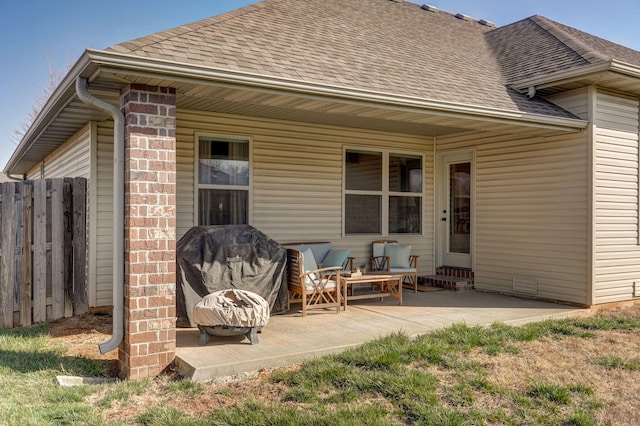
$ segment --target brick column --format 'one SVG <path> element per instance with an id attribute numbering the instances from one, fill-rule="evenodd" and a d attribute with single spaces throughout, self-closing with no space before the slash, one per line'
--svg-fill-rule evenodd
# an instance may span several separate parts
<path id="1" fill-rule="evenodd" d="M 125 238 L 124 340 L 119 348 L 120 376 L 133 379 L 157 376 L 171 364 L 175 358 L 176 332 L 176 193 L 175 89 L 133 84 L 124 89 L 121 98 L 121 105 L 126 119 L 125 138 Z"/>

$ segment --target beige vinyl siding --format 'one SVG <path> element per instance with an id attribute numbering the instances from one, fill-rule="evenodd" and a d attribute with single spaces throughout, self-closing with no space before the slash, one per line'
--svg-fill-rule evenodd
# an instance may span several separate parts
<path id="1" fill-rule="evenodd" d="M 112 306 L 113 266 L 113 121 L 99 122 L 97 128 L 97 144 L 95 160 L 96 168 L 95 176 L 96 184 L 96 209 L 95 226 L 96 244 L 95 248 L 96 264 L 93 271 L 94 275 L 93 279 L 96 284 L 90 288 L 90 299 L 93 306 Z"/>
<path id="2" fill-rule="evenodd" d="M 629 97 L 597 90 L 595 101 L 594 146 L 595 154 L 594 187 L 595 219 L 594 303 L 612 302 L 631 299 L 634 293 L 634 281 L 640 287 L 640 251 L 638 229 L 638 154 L 639 111 L 637 97 Z"/>
<path id="3" fill-rule="evenodd" d="M 587 138 L 585 134 L 564 134 L 552 137 L 523 137 L 493 133 L 469 133 L 462 135 L 437 138 L 437 152 L 474 147 L 476 155 L 475 214 L 475 243 L 474 260 L 475 284 L 478 289 L 507 293 L 521 293 L 537 297 L 579 303 L 587 303 L 586 269 L 587 261 Z"/>
<path id="4" fill-rule="evenodd" d="M 91 133 L 91 125 L 88 124 L 69 139 L 57 149 L 46 157 L 43 162 L 44 166 L 44 178 L 79 177 L 90 178 Z M 41 171 L 42 163 L 32 169 L 27 174 L 27 179 L 39 179 L 41 176 Z"/>
<path id="5" fill-rule="evenodd" d="M 552 95 L 546 98 L 548 100 L 574 114 L 578 117 L 584 120 L 589 120 L 589 114 L 588 89 L 586 88 L 581 88 L 570 91 Z"/>
<path id="6" fill-rule="evenodd" d="M 40 169 L 40 165 L 37 166 L 29 170 L 26 174 L 26 179 L 28 180 L 32 180 L 39 179 L 41 175 Z"/>
<path id="7" fill-rule="evenodd" d="M 176 201 L 176 238 L 179 239 L 195 224 L 194 210 L 195 204 L 194 196 L 195 192 L 194 169 L 195 165 L 195 144 L 194 146 L 195 137 L 193 127 L 185 128 L 178 121 L 176 133 L 176 182 L 177 186 Z M 177 120 L 181 120 L 178 112 Z"/>
<path id="8" fill-rule="evenodd" d="M 433 269 L 433 147 L 432 138 L 347 128 L 181 110 L 177 111 L 177 127 L 178 237 L 182 236 L 193 224 L 194 213 L 193 146 L 195 132 L 208 134 L 250 138 L 252 152 L 251 167 L 252 179 L 250 223 L 278 242 L 307 241 L 330 241 L 337 247 L 350 248 L 357 264 L 367 261 L 371 253 L 371 242 L 380 236 L 342 237 L 342 179 L 343 147 L 391 149 L 395 151 L 423 154 L 426 164 L 423 236 L 397 236 L 400 242 L 413 245 L 413 253 L 420 256 L 419 269 L 422 274 L 431 273 Z"/>

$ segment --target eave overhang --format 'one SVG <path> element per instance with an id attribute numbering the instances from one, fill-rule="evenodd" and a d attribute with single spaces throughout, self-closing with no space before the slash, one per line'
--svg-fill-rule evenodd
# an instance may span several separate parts
<path id="1" fill-rule="evenodd" d="M 73 84 L 78 76 L 87 77 L 94 87 L 104 87 L 105 93 L 111 90 L 111 97 L 116 97 L 118 89 L 130 83 L 146 83 L 177 88 L 179 102 L 183 90 L 197 91 L 198 87 L 223 89 L 229 91 L 259 93 L 265 110 L 271 104 L 285 104 L 284 99 L 296 99 L 295 103 L 288 100 L 289 105 L 314 104 L 304 113 L 309 114 L 341 110 L 341 115 L 354 113 L 357 108 L 362 123 L 378 117 L 413 126 L 413 132 L 421 132 L 428 137 L 449 128 L 449 133 L 473 130 L 486 130 L 494 126 L 508 126 L 513 131 L 523 127 L 549 130 L 555 132 L 580 132 L 589 124 L 583 120 L 471 105 L 320 84 L 248 73 L 226 70 L 105 51 L 89 49 L 85 51 L 51 96 L 14 152 L 4 169 L 6 174 L 24 174 L 73 134 L 73 127 L 79 130 L 90 120 L 106 119 L 103 113 L 85 105 L 80 108 Z M 65 123 L 65 131 L 56 131 L 56 124 Z M 45 144 L 47 149 L 38 149 L 39 144 Z"/>

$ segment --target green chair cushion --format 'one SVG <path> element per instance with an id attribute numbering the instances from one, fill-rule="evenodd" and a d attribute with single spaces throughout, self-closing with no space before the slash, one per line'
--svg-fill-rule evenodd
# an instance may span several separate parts
<path id="1" fill-rule="evenodd" d="M 399 245 L 385 244 L 385 256 L 389 256 L 390 266 L 392 268 L 410 268 L 410 257 L 412 246 L 410 245 Z"/>
<path id="2" fill-rule="evenodd" d="M 322 262 L 322 268 L 331 267 L 342 267 L 345 261 L 349 255 L 351 251 L 350 249 L 331 249 L 324 258 Z"/>

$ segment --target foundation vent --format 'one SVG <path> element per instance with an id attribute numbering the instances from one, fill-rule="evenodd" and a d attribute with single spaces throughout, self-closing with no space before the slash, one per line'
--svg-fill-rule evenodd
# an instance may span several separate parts
<path id="1" fill-rule="evenodd" d="M 512 289 L 514 293 L 534 295 L 538 295 L 538 280 L 536 277 L 524 276 L 514 276 L 512 283 Z"/>
<path id="2" fill-rule="evenodd" d="M 426 4 L 423 4 L 421 7 L 423 10 L 431 12 L 438 13 L 439 11 L 439 9 L 437 7 Z"/>

